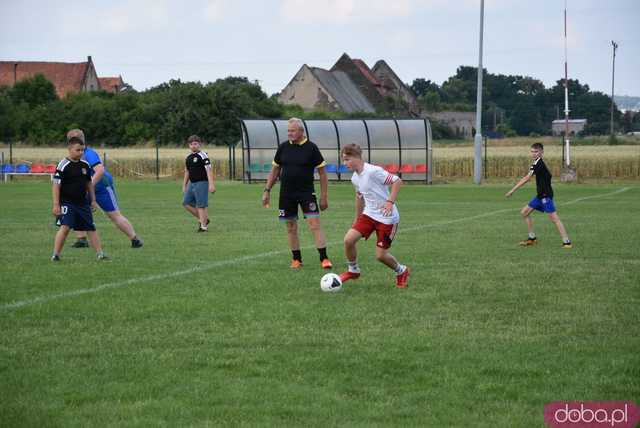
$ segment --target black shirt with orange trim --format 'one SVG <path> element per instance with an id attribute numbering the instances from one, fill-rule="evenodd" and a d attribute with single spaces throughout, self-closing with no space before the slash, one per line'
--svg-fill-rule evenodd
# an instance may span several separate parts
<path id="1" fill-rule="evenodd" d="M 281 168 L 281 193 L 292 194 L 312 194 L 315 192 L 314 187 L 314 168 L 325 167 L 325 161 L 317 145 L 307 139 L 303 139 L 300 143 L 295 143 L 288 141 L 280 144 L 274 157 L 273 164 Z"/>

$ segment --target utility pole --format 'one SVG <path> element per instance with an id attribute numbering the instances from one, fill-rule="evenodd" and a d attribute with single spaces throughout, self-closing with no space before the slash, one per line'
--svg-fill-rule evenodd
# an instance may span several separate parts
<path id="1" fill-rule="evenodd" d="M 561 181 L 565 182 L 570 181 L 576 181 L 577 177 L 577 171 L 571 166 L 570 147 L 569 116 L 570 111 L 569 108 L 569 99 L 568 94 L 569 90 L 568 77 L 567 37 L 567 0 L 565 0 L 564 19 L 564 69 L 565 73 L 564 84 L 564 96 L 565 106 L 564 110 L 565 116 L 565 125 L 563 157 L 565 162 L 561 169 Z"/>
<path id="2" fill-rule="evenodd" d="M 610 125 L 611 129 L 610 130 L 610 134 L 613 139 L 614 135 L 614 89 L 615 67 L 615 62 L 616 52 L 618 45 L 613 39 L 611 42 L 613 50 L 612 71 L 612 82 L 611 105 L 611 110 Z"/>
<path id="3" fill-rule="evenodd" d="M 481 129 L 482 107 L 482 92 L 483 70 L 482 63 L 483 41 L 483 29 L 484 7 L 484 0 L 481 0 L 480 5 L 480 20 L 479 43 L 479 62 L 477 72 L 477 96 L 476 119 L 476 131 L 474 143 L 474 150 L 475 154 L 474 159 L 474 180 L 475 184 L 481 184 L 482 176 L 482 133 Z"/>
<path id="4" fill-rule="evenodd" d="M 568 63 L 567 54 L 567 5 L 565 0 L 564 21 L 564 55 L 565 59 L 564 66 L 565 75 L 564 84 L 565 106 L 564 112 L 565 114 L 565 155 L 566 167 L 570 167 L 570 151 L 569 128 L 569 117 L 568 88 L 568 68 L 567 61 Z"/>

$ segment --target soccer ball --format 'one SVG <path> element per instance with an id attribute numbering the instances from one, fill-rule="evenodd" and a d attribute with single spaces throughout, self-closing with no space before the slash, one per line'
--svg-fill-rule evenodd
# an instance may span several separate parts
<path id="1" fill-rule="evenodd" d="M 320 282 L 321 290 L 327 292 L 339 292 L 342 288 L 342 282 L 339 276 L 334 273 L 328 273 L 322 277 Z"/>

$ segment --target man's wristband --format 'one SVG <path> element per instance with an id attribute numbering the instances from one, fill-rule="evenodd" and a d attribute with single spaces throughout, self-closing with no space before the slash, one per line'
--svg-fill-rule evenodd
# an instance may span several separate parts
<path id="1" fill-rule="evenodd" d="M 266 188 L 264 188 L 264 192 L 270 193 L 270 190 L 272 189 Z"/>

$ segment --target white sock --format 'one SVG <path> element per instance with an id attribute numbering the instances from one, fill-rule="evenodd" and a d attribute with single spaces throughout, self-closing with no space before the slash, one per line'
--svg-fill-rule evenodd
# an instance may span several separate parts
<path id="1" fill-rule="evenodd" d="M 536 239 L 536 237 L 535 233 L 532 232 L 528 234 L 528 238 L 531 239 Z"/>
<path id="2" fill-rule="evenodd" d="M 398 264 L 396 268 L 394 270 L 398 276 L 404 273 L 407 267 L 405 266 L 407 265 Z"/>
<path id="3" fill-rule="evenodd" d="M 206 230 L 208 230 L 208 227 L 205 223 L 204 225 L 202 224 L 200 225 L 201 229 Z"/>
<path id="4" fill-rule="evenodd" d="M 567 238 L 565 238 L 563 239 L 563 243 L 564 243 L 566 244 L 571 242 L 568 236 Z"/>
<path id="5" fill-rule="evenodd" d="M 360 273 L 360 270 L 357 261 L 348 261 L 348 271 L 352 273 Z"/>

